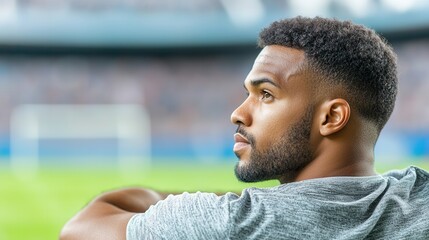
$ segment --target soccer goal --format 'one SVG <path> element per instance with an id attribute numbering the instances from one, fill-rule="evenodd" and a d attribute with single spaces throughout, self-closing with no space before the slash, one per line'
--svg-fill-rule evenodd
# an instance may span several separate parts
<path id="1" fill-rule="evenodd" d="M 127 172 L 143 170 L 149 168 L 150 158 L 150 121 L 146 110 L 140 105 L 125 104 L 117 105 L 53 105 L 21 105 L 14 110 L 11 116 L 10 127 L 10 161 L 12 169 L 18 174 L 32 175 L 36 173 L 40 165 L 39 144 L 40 140 L 83 139 L 116 139 L 116 143 L 118 166 L 119 170 L 126 174 Z"/>

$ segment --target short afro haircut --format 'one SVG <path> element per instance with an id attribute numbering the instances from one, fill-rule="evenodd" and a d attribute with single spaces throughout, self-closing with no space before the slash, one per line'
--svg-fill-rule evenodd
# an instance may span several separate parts
<path id="1" fill-rule="evenodd" d="M 397 77 L 396 56 L 390 46 L 378 35 L 374 31 L 363 26 L 354 24 L 349 21 L 341 21 L 334 19 L 297 17 L 274 22 L 269 26 L 261 31 L 259 37 L 259 46 L 262 48 L 269 45 L 278 45 L 303 50 L 305 54 L 307 69 L 313 72 L 319 81 L 329 88 L 340 85 L 346 89 L 346 99 L 349 103 L 361 116 L 374 122 L 380 132 L 388 120 L 393 110 L 397 93 L 397 87 L 398 81 Z"/>

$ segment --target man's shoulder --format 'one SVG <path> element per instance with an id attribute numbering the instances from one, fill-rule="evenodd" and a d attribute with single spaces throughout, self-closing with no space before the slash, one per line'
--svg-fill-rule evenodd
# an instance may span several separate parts
<path id="1" fill-rule="evenodd" d="M 419 167 L 415 166 L 410 166 L 406 168 L 401 170 L 392 170 L 382 175 L 385 177 L 398 179 L 396 180 L 407 179 L 413 178 L 411 179 L 421 180 L 425 181 L 429 179 L 429 172 Z"/>

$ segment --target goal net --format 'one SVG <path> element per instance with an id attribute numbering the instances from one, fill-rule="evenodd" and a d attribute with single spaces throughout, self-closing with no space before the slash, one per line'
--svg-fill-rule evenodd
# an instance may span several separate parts
<path id="1" fill-rule="evenodd" d="M 12 169 L 18 174 L 35 174 L 40 166 L 40 141 L 45 140 L 56 141 L 72 139 L 85 139 L 85 145 L 90 140 L 96 141 L 102 139 L 115 139 L 116 147 L 116 156 L 119 170 L 126 174 L 127 172 L 143 170 L 149 167 L 150 159 L 150 121 L 146 110 L 140 105 L 127 104 L 113 105 L 53 105 L 21 105 L 16 108 L 11 115 L 10 128 L 10 142 L 11 146 L 10 159 Z"/>

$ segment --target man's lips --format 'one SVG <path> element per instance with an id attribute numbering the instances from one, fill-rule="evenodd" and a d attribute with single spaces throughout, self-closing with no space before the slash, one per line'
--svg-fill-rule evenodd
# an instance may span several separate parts
<path id="1" fill-rule="evenodd" d="M 250 144 L 248 140 L 243 136 L 239 133 L 235 133 L 237 134 L 234 134 L 234 138 L 235 142 L 233 150 L 235 152 L 237 152 L 243 149 L 244 148 L 248 147 Z"/>

